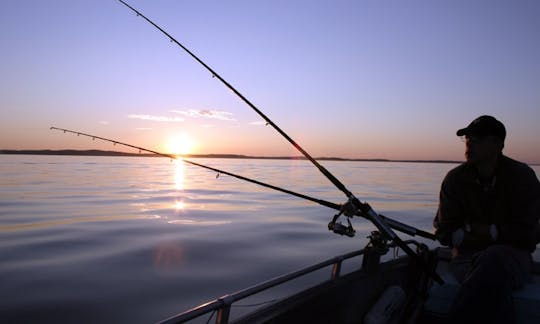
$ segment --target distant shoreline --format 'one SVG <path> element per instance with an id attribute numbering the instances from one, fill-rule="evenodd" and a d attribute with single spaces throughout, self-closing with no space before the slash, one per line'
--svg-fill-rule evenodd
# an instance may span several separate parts
<path id="1" fill-rule="evenodd" d="M 92 156 L 112 156 L 135 157 L 162 157 L 158 155 L 146 153 L 133 153 L 113 151 L 97 150 L 80 150 L 67 149 L 63 150 L 0 150 L 0 154 L 36 155 Z M 180 157 L 187 158 L 216 158 L 239 159 L 255 159 L 278 160 L 308 160 L 302 156 L 253 156 L 233 154 L 189 154 Z M 460 163 L 463 161 L 441 160 L 406 160 L 351 158 L 329 157 L 316 157 L 315 159 L 319 161 L 353 161 L 376 162 L 400 162 L 423 163 Z"/>

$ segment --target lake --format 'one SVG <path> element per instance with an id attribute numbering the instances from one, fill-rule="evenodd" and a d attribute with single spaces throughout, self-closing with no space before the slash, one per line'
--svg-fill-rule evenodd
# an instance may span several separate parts
<path id="1" fill-rule="evenodd" d="M 0 155 L 0 322 L 87 322 L 114 323 L 123 322 L 146 323 L 161 320 L 204 302 L 343 253 L 362 248 L 367 242 L 366 236 L 375 228 L 364 219 L 355 217 L 352 224 L 358 232 L 353 239 L 328 232 L 327 225 L 336 211 L 301 199 L 190 165 L 162 158 L 140 157 L 111 157 Z M 361 200 L 369 203 L 378 213 L 424 230 L 432 231 L 432 220 L 436 211 L 440 184 L 446 172 L 457 165 L 439 163 L 362 162 L 325 161 L 321 163 L 340 180 Z M 197 162 L 331 202 L 342 203 L 346 198 L 307 161 L 294 160 L 216 159 L 192 159 Z M 252 298 L 256 302 L 278 298 L 310 282 L 300 282 L 294 286 L 275 289 L 265 296 Z M 307 278 L 315 283 L 328 277 L 329 271 Z M 352 262 L 348 269 L 358 267 L 359 263 Z M 420 239 L 431 246 L 437 244 Z M 537 251 L 534 259 L 540 259 Z"/>

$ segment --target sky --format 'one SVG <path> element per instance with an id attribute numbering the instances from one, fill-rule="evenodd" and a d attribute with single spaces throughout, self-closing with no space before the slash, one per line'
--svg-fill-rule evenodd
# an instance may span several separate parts
<path id="1" fill-rule="evenodd" d="M 540 1 L 481 0 L 473 1 L 307 1 L 232 1 L 129 0 L 130 4 L 154 21 L 198 56 L 238 90 L 314 157 L 463 160 L 464 145 L 454 133 L 482 114 L 493 115 L 505 124 L 508 133 L 504 153 L 527 163 L 540 163 Z M 0 149 L 89 149 L 120 150 L 110 144 L 48 130 L 50 126 L 72 129 L 164 152 L 204 154 L 238 154 L 272 156 L 299 156 L 298 152 L 252 110 L 198 63 L 150 25 L 116 0 L 0 0 Z"/>

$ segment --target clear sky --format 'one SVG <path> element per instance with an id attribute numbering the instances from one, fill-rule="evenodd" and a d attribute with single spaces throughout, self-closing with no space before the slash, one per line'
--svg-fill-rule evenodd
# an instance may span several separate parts
<path id="1" fill-rule="evenodd" d="M 212 67 L 256 105 L 313 156 L 335 156 L 355 158 L 425 159 L 463 159 L 463 144 L 454 133 L 479 115 L 490 114 L 503 121 L 507 128 L 506 154 L 529 163 L 540 163 L 540 1 L 335 1 L 232 1 L 129 0 L 130 4 L 152 19 Z M 119 149 L 110 145 L 51 131 L 50 126 L 74 129 L 162 151 L 177 150 L 187 144 L 191 153 L 226 153 L 256 155 L 300 155 L 283 138 L 196 62 L 147 23 L 115 0 L 0 0 L 0 149 Z"/>

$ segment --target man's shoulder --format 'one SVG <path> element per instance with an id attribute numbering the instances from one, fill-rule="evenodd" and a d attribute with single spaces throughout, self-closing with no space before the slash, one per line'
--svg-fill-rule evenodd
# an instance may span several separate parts
<path id="1" fill-rule="evenodd" d="M 530 166 L 525 163 L 503 156 L 501 160 L 501 172 L 500 174 L 503 181 L 510 183 L 517 186 L 524 186 L 529 190 L 533 190 L 540 194 L 540 183 L 535 172 Z"/>
<path id="2" fill-rule="evenodd" d="M 457 179 L 467 177 L 473 172 L 470 165 L 466 163 L 462 163 L 460 164 L 449 171 L 448 172 L 445 178 L 447 180 L 453 179 Z"/>
<path id="3" fill-rule="evenodd" d="M 526 176 L 535 176 L 535 172 L 534 171 L 530 166 L 525 163 L 516 160 L 511 158 L 504 155 L 502 155 L 501 158 L 501 166 L 503 169 L 503 171 L 511 173 L 511 174 L 519 176 L 519 175 Z"/>

